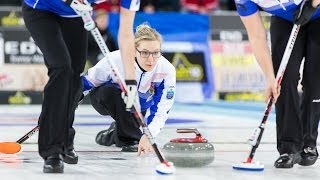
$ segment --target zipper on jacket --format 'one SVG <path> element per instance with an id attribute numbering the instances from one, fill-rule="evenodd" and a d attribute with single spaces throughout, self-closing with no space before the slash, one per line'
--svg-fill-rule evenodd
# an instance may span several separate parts
<path id="1" fill-rule="evenodd" d="M 143 76 L 145 72 L 143 72 L 140 76 L 139 83 L 138 84 L 138 88 L 136 89 L 139 89 L 142 78 L 142 76 Z"/>

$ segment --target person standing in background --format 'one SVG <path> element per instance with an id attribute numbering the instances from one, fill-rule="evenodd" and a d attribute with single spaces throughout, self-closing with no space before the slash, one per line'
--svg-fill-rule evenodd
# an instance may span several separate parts
<path id="1" fill-rule="evenodd" d="M 219 7 L 219 1 L 217 0 L 181 0 L 182 8 L 184 11 L 194 13 L 204 14 L 208 14 L 212 12 Z"/>

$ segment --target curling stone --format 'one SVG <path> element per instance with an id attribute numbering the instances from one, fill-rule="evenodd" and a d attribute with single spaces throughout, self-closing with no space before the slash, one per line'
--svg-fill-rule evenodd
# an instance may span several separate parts
<path id="1" fill-rule="evenodd" d="M 197 129 L 193 128 L 186 129 L 177 129 L 176 133 L 195 133 L 196 136 L 193 138 L 178 138 L 170 140 L 170 142 L 164 145 L 163 152 L 167 160 L 173 162 L 174 166 L 187 167 L 199 167 L 207 165 L 213 162 L 214 158 L 214 146 L 206 139 L 201 135 Z"/>

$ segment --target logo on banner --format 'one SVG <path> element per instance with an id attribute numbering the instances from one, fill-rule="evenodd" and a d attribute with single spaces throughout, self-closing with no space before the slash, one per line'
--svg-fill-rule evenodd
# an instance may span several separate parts
<path id="1" fill-rule="evenodd" d="M 17 14 L 17 12 L 13 11 L 11 11 L 7 16 L 3 16 L 1 19 L 1 25 L 4 26 L 20 26 L 24 25 L 24 22 L 22 16 Z"/>
<path id="2" fill-rule="evenodd" d="M 175 53 L 173 57 L 172 65 L 173 63 L 173 65 L 176 69 L 177 80 L 188 81 L 201 81 L 204 75 L 203 68 L 201 65 L 196 64 L 192 64 L 188 59 L 183 53 Z"/>
<path id="3" fill-rule="evenodd" d="M 7 33 L 4 39 L 4 45 L 5 63 L 16 64 L 35 64 L 33 63 L 39 64 L 44 62 L 43 56 L 42 53 L 33 40 L 30 36 L 29 39 L 25 39 L 29 37 L 22 36 L 27 34 L 22 34 L 22 33 L 18 34 L 17 32 L 12 31 L 11 33 L 7 32 Z"/>
<path id="4" fill-rule="evenodd" d="M 31 97 L 27 96 L 22 92 L 21 91 L 17 91 L 15 95 L 11 96 L 9 96 L 8 101 L 9 104 L 31 104 Z"/>

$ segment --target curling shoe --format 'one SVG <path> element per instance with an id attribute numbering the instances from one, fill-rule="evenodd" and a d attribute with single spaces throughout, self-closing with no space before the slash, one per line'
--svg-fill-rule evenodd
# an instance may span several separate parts
<path id="1" fill-rule="evenodd" d="M 110 146 L 114 144 L 115 144 L 115 137 L 116 123 L 115 121 L 111 123 L 110 127 L 106 130 L 101 131 L 96 135 L 96 139 L 95 140 L 97 144 L 105 146 Z"/>
<path id="2" fill-rule="evenodd" d="M 300 153 L 301 157 L 302 158 L 300 163 L 299 164 L 299 165 L 304 166 L 310 166 L 314 164 L 318 158 L 318 152 L 316 148 L 306 147 L 308 148 L 304 148 L 304 150 Z"/>
<path id="3" fill-rule="evenodd" d="M 61 154 L 54 154 L 52 155 L 47 157 L 45 160 L 43 168 L 43 172 L 46 173 L 62 173 L 64 172 L 64 168 L 63 157 Z"/>
<path id="4" fill-rule="evenodd" d="M 78 162 L 78 156 L 74 149 L 72 149 L 67 151 L 66 151 L 63 157 L 63 161 L 68 164 L 77 164 Z"/>
<path id="5" fill-rule="evenodd" d="M 138 152 L 138 142 L 134 142 L 133 144 L 127 145 L 122 146 L 121 152 Z"/>
<path id="6" fill-rule="evenodd" d="M 292 168 L 296 163 L 300 163 L 301 159 L 300 153 L 294 153 L 288 154 L 287 153 L 280 155 L 280 157 L 275 161 L 274 166 L 277 168 Z"/>

